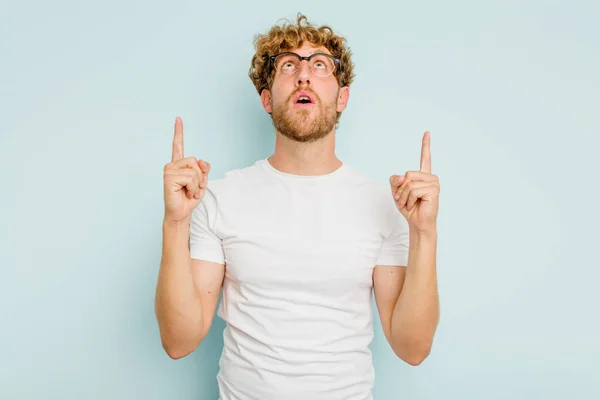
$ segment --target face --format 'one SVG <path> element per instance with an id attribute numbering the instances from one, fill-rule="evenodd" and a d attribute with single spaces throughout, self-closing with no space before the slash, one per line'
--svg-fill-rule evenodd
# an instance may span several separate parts
<path id="1" fill-rule="evenodd" d="M 298 142 L 314 142 L 332 133 L 335 127 L 338 113 L 345 109 L 349 95 L 349 87 L 340 88 L 334 73 L 324 77 L 313 74 L 309 69 L 308 62 L 302 61 L 298 70 L 289 76 L 276 71 L 271 90 L 266 90 L 260 95 L 265 110 L 271 114 L 275 129 L 284 136 Z M 317 52 L 331 54 L 324 48 L 316 48 L 308 43 L 299 48 L 292 51 L 302 56 L 308 56 Z M 303 96 L 308 97 L 309 103 Z"/>

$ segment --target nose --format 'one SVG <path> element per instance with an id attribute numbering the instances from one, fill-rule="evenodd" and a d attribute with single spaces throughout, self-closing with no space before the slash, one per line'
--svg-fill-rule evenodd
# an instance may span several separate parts
<path id="1" fill-rule="evenodd" d="M 306 86 L 310 85 L 310 69 L 307 61 L 303 60 L 300 64 L 297 73 L 297 86 L 299 86 L 306 85 Z"/>

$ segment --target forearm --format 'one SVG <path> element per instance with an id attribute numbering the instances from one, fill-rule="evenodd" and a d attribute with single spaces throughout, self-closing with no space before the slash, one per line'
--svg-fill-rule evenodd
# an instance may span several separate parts
<path id="1" fill-rule="evenodd" d="M 203 318 L 200 297 L 192 279 L 190 254 L 188 245 L 189 237 L 189 220 L 184 223 L 174 224 L 163 222 L 163 233 L 162 256 L 156 291 L 155 304 L 155 311 L 159 326 L 163 346 L 170 356 L 177 358 L 185 355 L 197 347 L 202 339 L 203 325 Z"/>
<path id="2" fill-rule="evenodd" d="M 419 364 L 429 353 L 439 318 L 439 301 L 437 284 L 436 263 L 437 233 L 425 234 L 419 234 L 411 231 L 408 264 L 404 284 L 393 311 L 391 327 L 394 351 L 411 364 Z"/>

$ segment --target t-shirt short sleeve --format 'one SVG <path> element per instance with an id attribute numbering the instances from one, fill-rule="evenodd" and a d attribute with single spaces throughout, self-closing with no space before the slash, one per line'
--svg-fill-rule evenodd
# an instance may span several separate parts
<path id="1" fill-rule="evenodd" d="M 191 258 L 213 262 L 221 264 L 225 264 L 224 254 L 221 240 L 215 232 L 215 225 L 218 213 L 216 199 L 211 191 L 207 190 L 205 195 L 201 202 L 192 212 L 190 224 L 190 250 Z"/>
<path id="2" fill-rule="evenodd" d="M 398 210 L 392 200 L 392 207 L 385 207 L 387 214 L 386 219 L 390 225 L 390 233 L 384 240 L 377 259 L 377 265 L 396 266 L 408 266 L 409 242 L 409 228 L 407 220 Z"/>

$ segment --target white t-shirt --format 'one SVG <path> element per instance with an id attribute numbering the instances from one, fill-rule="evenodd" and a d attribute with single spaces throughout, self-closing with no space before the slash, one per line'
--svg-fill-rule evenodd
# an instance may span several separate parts
<path id="1" fill-rule="evenodd" d="M 264 158 L 250 166 L 230 171 L 221 179 L 210 181 L 205 197 L 191 215 L 190 248 L 192 258 L 226 264 L 222 299 L 217 315 L 226 322 L 218 381 L 221 400 L 371 400 L 374 372 L 369 345 L 372 339 L 372 273 L 375 265 L 407 266 L 409 234 L 407 221 L 395 206 L 389 185 L 376 183 L 346 164 L 330 174 L 315 176 L 297 176 L 278 171 Z"/>

